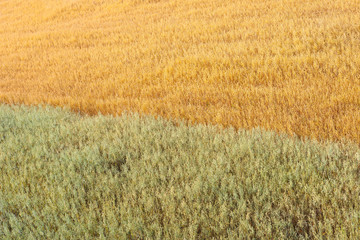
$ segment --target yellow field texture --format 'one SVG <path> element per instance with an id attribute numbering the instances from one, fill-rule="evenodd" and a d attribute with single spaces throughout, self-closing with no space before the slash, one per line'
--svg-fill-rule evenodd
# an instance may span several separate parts
<path id="1" fill-rule="evenodd" d="M 193 122 L 219 124 L 241 128 L 259 127 L 319 139 L 339 140 L 344 137 L 360 144 L 360 0 L 146 0 L 62 0 L 0 0 L 0 102 L 34 104 L 43 103 L 64 106 L 87 113 L 118 114 L 125 110 Z"/>

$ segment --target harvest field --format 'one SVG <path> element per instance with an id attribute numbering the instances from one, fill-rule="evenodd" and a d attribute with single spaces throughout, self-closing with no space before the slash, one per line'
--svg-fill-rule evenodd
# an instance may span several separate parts
<path id="1" fill-rule="evenodd" d="M 143 0 L 62 0 L 0 0 L 0 101 L 4 103 L 47 104 L 70 107 L 74 110 L 92 114 L 119 114 L 125 110 L 173 119 L 183 119 L 193 123 L 207 123 L 249 129 L 255 127 L 319 139 L 339 140 L 343 138 L 360 143 L 360 0 Z"/>
<path id="2" fill-rule="evenodd" d="M 0 239 L 360 239 L 360 0 L 60 0 L 0 0 Z"/>

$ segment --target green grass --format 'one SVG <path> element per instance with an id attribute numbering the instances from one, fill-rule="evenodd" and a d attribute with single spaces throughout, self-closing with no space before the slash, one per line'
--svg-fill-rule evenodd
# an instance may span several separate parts
<path id="1" fill-rule="evenodd" d="M 81 116 L 61 109 L 28 107 L 14 107 L 0 105 L 0 239 L 211 239 L 360 239 L 360 150 L 357 144 L 325 143 L 297 139 L 258 130 L 250 131 L 221 130 L 210 126 L 187 126 L 183 124 L 176 126 L 168 121 L 134 115 L 124 115 L 116 118 L 101 116 L 91 117 Z"/>

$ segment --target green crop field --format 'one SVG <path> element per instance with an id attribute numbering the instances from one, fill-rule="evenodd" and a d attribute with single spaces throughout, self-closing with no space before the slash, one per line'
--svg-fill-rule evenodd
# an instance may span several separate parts
<path id="1" fill-rule="evenodd" d="M 232 239 L 357 239 L 360 235 L 360 150 L 357 144 L 322 142 L 303 140 L 260 130 L 244 131 L 203 125 L 189 126 L 151 117 L 126 114 L 116 117 L 99 115 L 94 117 L 82 116 L 63 109 L 0 105 L 0 239 Z"/>

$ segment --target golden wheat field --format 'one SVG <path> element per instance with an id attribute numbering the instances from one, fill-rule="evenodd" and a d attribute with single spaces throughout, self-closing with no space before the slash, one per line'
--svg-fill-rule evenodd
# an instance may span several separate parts
<path id="1" fill-rule="evenodd" d="M 216 124 L 249 129 L 255 127 L 319 139 L 339 140 L 345 138 L 360 143 L 360 0 L 143 0 L 62 0 L 0 0 L 0 103 L 48 104 L 69 107 L 74 110 L 90 114 L 100 113 L 117 115 L 125 110 L 173 119 L 183 119 L 192 122 Z"/>

